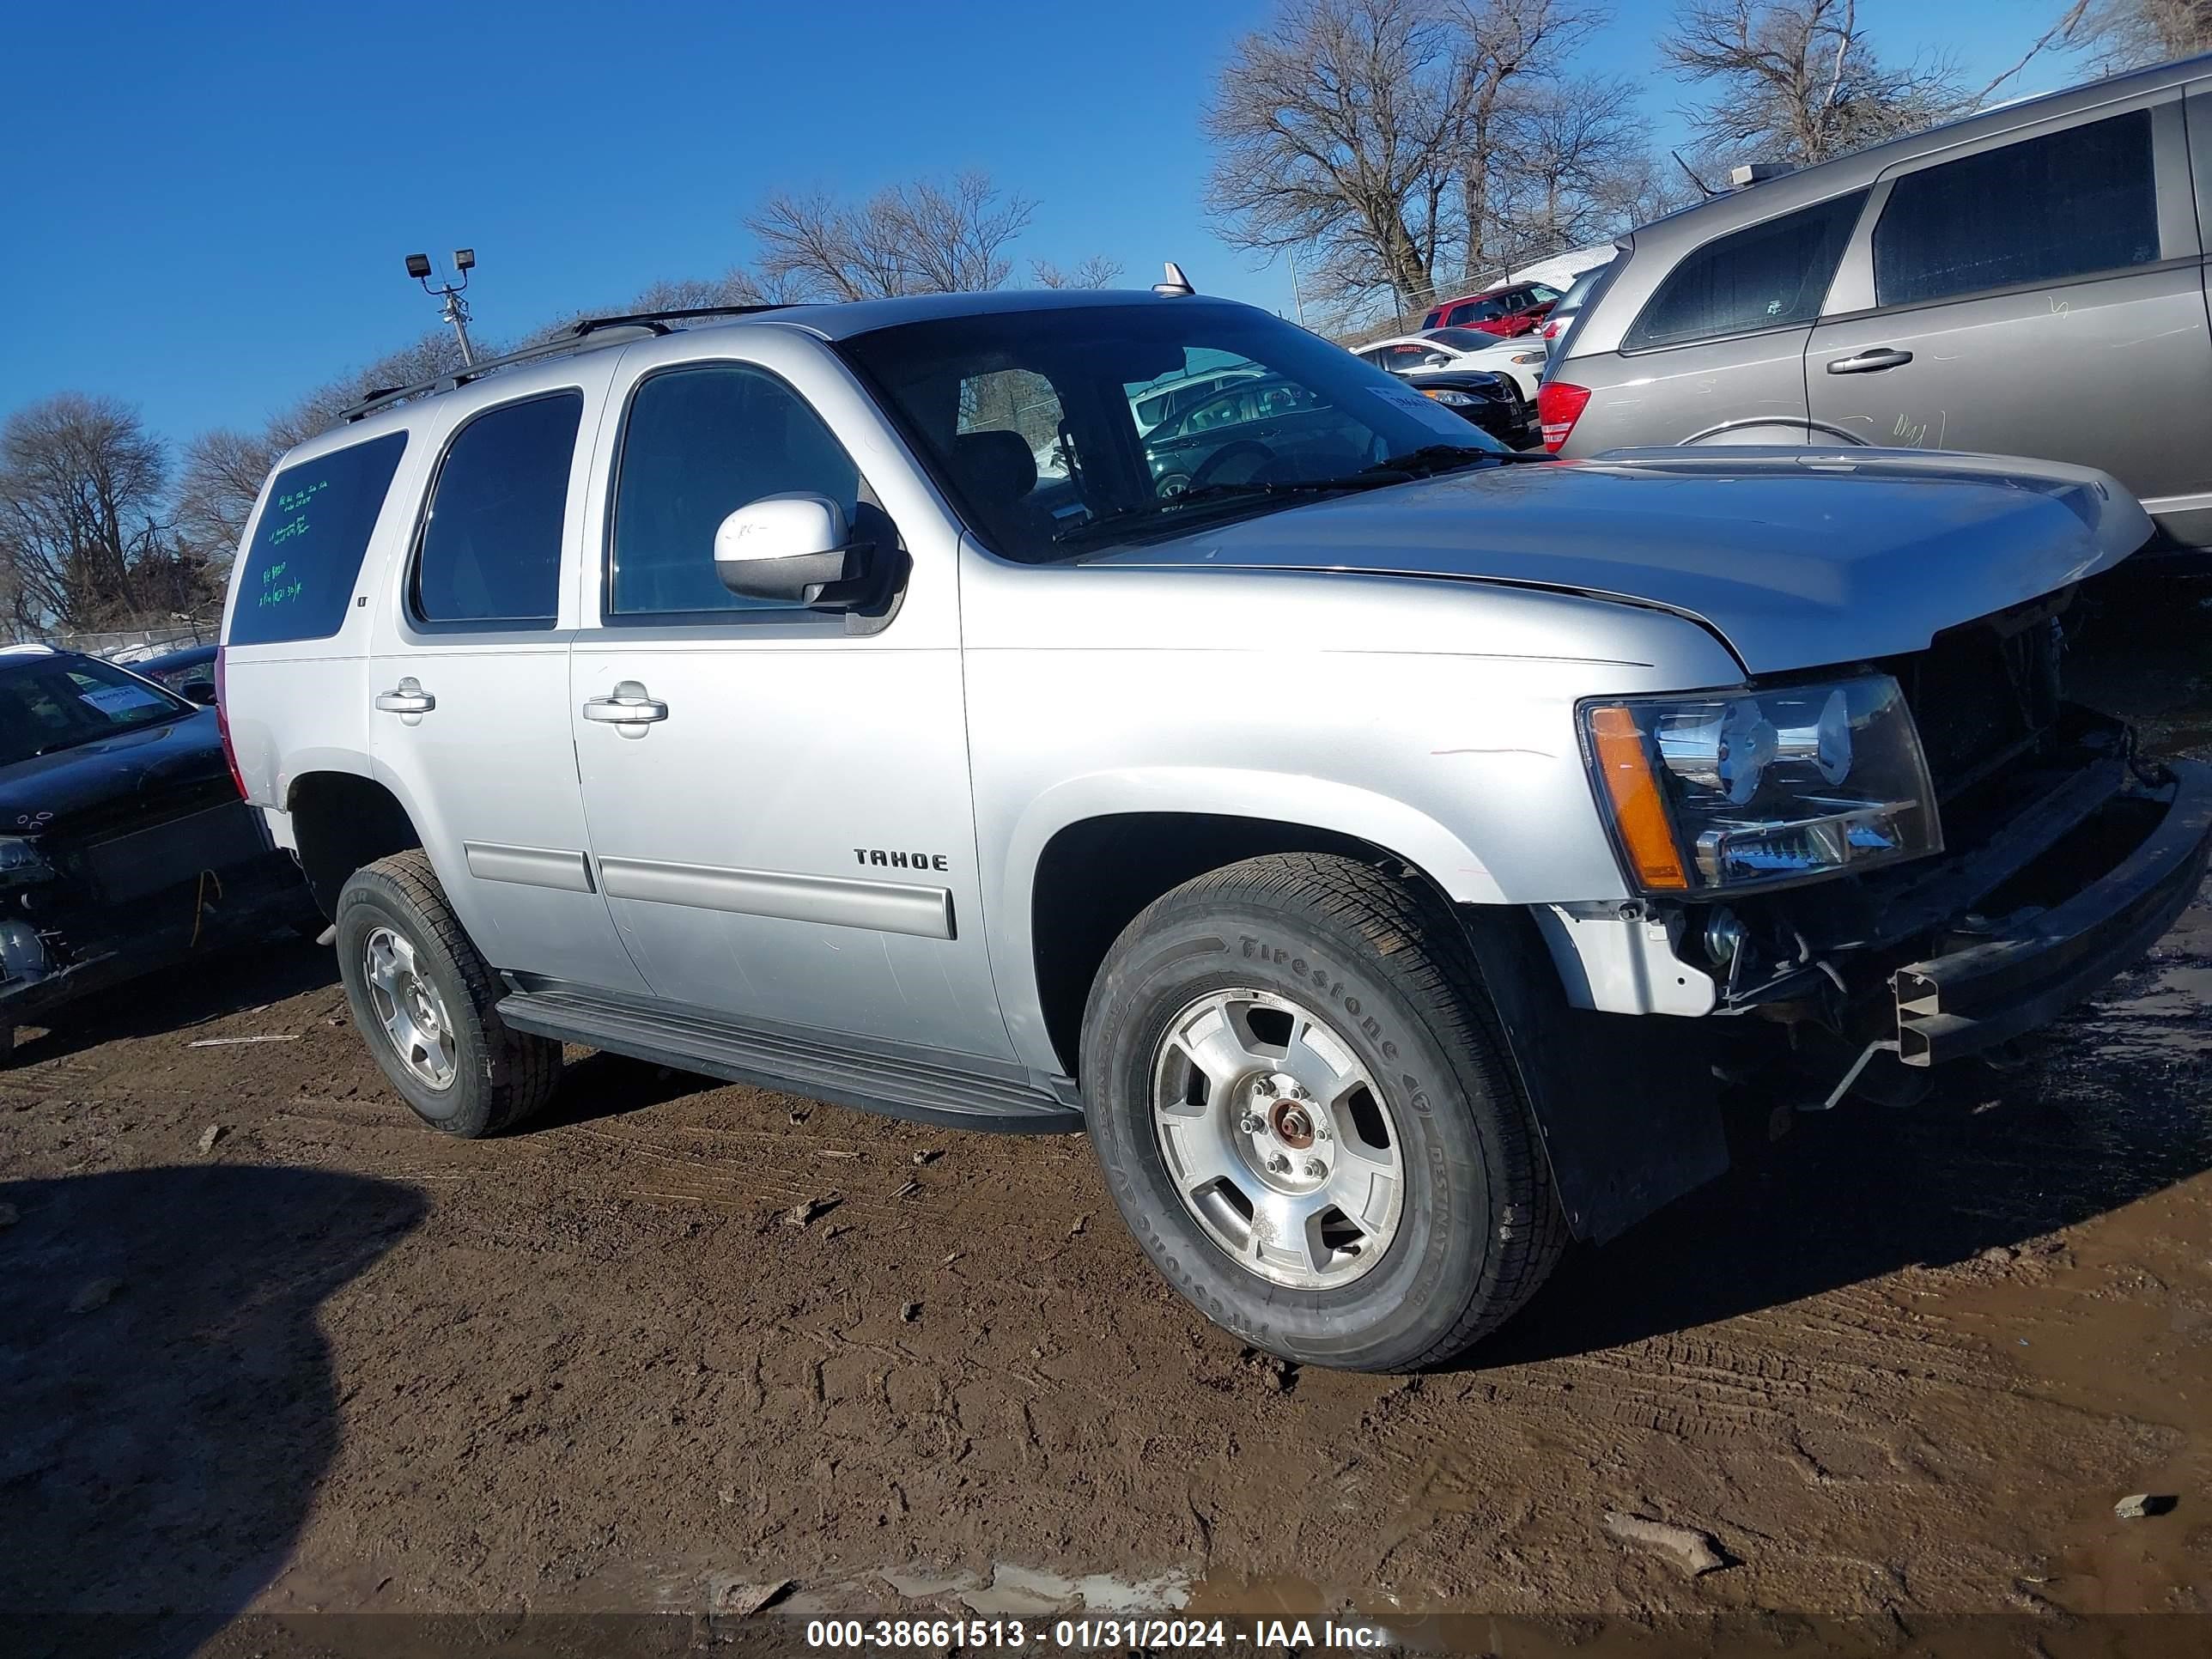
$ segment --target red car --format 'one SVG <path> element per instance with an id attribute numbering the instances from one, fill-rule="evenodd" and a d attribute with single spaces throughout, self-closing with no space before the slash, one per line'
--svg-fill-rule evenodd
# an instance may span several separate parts
<path id="1" fill-rule="evenodd" d="M 1444 326 L 1472 328 L 1504 337 L 1516 337 L 1531 331 L 1549 313 L 1562 292 L 1540 283 L 1523 283 L 1446 301 L 1427 312 L 1419 325 L 1423 331 Z"/>

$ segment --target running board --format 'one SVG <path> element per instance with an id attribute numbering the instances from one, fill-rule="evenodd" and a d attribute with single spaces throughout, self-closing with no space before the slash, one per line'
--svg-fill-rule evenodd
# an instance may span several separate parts
<path id="1" fill-rule="evenodd" d="M 496 1006 L 501 1019 L 514 1030 L 733 1081 L 947 1127 L 981 1131 L 1041 1133 L 1079 1132 L 1084 1116 L 1073 1082 L 1003 1061 L 902 1044 L 879 1043 L 793 1027 L 746 1024 L 689 1006 L 639 999 L 618 999 L 566 986 L 534 985 L 513 991 Z"/>

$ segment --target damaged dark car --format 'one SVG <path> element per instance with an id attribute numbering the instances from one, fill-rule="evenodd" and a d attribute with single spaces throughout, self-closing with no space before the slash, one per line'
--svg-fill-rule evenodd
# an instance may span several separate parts
<path id="1" fill-rule="evenodd" d="M 218 714 L 112 664 L 77 653 L 33 647 L 0 653 L 0 1056 L 12 1052 L 17 1026 L 46 1024 L 51 1010 L 89 991 L 172 965 L 195 954 L 289 926 L 309 932 L 322 925 L 295 866 L 245 803 L 223 756 Z"/>

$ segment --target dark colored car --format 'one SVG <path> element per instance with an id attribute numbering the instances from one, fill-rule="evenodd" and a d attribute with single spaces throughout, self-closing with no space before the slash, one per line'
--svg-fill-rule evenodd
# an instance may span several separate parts
<path id="1" fill-rule="evenodd" d="M 258 815 L 246 805 L 223 755 L 216 714 L 114 665 L 66 651 L 0 652 L 0 1056 L 12 1047 L 14 1029 L 94 988 L 160 969 L 207 948 L 289 925 L 319 928 L 320 921 L 292 857 L 273 845 Z"/>
<path id="2" fill-rule="evenodd" d="M 194 646 L 127 665 L 132 672 L 156 682 L 196 703 L 204 704 L 215 702 L 215 662 L 217 647 L 210 644 Z"/>
<path id="3" fill-rule="evenodd" d="M 1144 442 L 1157 492 L 1167 499 L 1214 483 L 1239 483 L 1258 475 L 1255 469 L 1292 461 L 1291 471 L 1328 475 L 1371 458 L 1329 454 L 1340 441 L 1344 422 L 1340 410 L 1302 384 L 1272 374 L 1240 382 L 1146 434 Z M 1435 372 L 1401 380 L 1508 445 L 1519 441 L 1522 422 L 1518 398 L 1497 376 L 1483 373 Z M 1295 464 L 1304 452 L 1311 452 L 1303 468 Z"/>
<path id="4" fill-rule="evenodd" d="M 1531 331 L 1551 311 L 1562 292 L 1541 283 L 1523 283 L 1443 302 L 1425 314 L 1420 325 L 1423 331 L 1443 327 L 1468 328 L 1504 337 L 1513 337 Z"/>

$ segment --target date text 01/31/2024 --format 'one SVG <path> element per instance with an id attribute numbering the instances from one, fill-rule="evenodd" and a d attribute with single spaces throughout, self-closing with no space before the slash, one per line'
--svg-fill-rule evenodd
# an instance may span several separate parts
<path id="1" fill-rule="evenodd" d="M 1060 1619 L 1048 1624 L 1003 1619 L 818 1620 L 808 1621 L 805 1641 L 810 1650 L 939 1650 L 956 1645 L 972 1650 L 1229 1650 L 1273 1651 L 1286 1648 L 1372 1651 L 1389 1646 L 1392 1638 L 1383 1627 L 1357 1622 L 1269 1619 L 1237 1624 L 1224 1619 L 1139 1617 Z"/>

